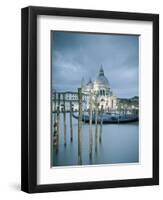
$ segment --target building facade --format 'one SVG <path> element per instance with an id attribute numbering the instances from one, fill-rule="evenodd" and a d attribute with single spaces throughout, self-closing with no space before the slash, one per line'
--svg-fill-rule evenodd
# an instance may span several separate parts
<path id="1" fill-rule="evenodd" d="M 102 109 L 107 112 L 112 111 L 125 111 L 125 110 L 138 112 L 139 108 L 139 99 L 137 96 L 130 98 L 119 98 L 114 95 L 111 89 L 110 84 L 107 78 L 104 73 L 102 66 L 101 66 L 99 70 L 99 72 L 97 78 L 93 81 L 90 79 L 86 84 L 83 78 L 79 87 L 80 87 L 82 91 L 82 107 L 83 111 L 87 111 L 89 110 L 90 102 L 90 96 L 92 96 L 92 103 L 93 109 L 97 108 L 98 106 L 98 109 Z M 78 111 L 79 105 L 78 93 L 77 90 L 75 92 L 71 91 L 57 92 L 53 91 L 52 96 L 52 111 L 56 111 L 58 104 L 59 106 L 60 111 L 63 111 L 65 105 L 65 110 L 66 112 L 70 111 L 70 101 L 72 106 L 73 111 Z"/>
<path id="2" fill-rule="evenodd" d="M 110 86 L 109 82 L 104 73 L 102 66 L 101 66 L 97 77 L 93 83 L 90 79 L 86 85 L 82 80 L 82 84 L 81 86 L 83 95 L 84 94 L 88 94 L 88 96 L 91 92 L 94 100 L 95 102 L 95 98 L 96 99 L 98 103 L 98 107 L 101 108 L 102 108 L 107 111 L 113 110 L 117 109 L 117 97 L 113 95 L 113 93 L 110 87 Z M 89 105 L 88 106 L 89 108 Z"/>
<path id="3" fill-rule="evenodd" d="M 118 98 L 118 102 L 117 106 L 118 104 L 118 109 L 119 111 L 123 111 L 127 110 L 128 111 L 132 111 L 136 113 L 138 113 L 139 109 L 139 97 L 137 96 L 135 96 L 131 98 Z"/>

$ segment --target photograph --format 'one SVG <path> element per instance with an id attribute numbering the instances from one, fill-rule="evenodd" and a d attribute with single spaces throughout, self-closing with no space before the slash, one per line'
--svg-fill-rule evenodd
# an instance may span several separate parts
<path id="1" fill-rule="evenodd" d="M 51 192 L 77 190 L 145 186 L 159 185 L 159 14 L 123 12 L 102 10 L 28 6 L 22 9 L 21 54 L 21 105 L 22 110 L 21 121 L 21 190 L 30 193 Z"/>
<path id="2" fill-rule="evenodd" d="M 86 166 L 91 165 L 128 164 L 139 163 L 139 71 L 139 35 L 98 33 L 76 32 L 52 30 L 51 33 L 51 167 Z"/>

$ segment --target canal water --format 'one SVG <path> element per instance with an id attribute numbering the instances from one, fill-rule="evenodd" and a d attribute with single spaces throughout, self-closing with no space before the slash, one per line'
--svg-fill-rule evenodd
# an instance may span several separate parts
<path id="1" fill-rule="evenodd" d="M 82 165 L 110 164 L 125 163 L 132 163 L 139 162 L 139 129 L 138 122 L 131 122 L 133 123 L 121 124 L 103 124 L 102 130 L 101 143 L 98 136 L 97 144 L 95 141 L 95 125 L 92 125 L 93 144 L 92 149 L 92 160 L 89 159 L 89 124 L 82 123 Z M 67 143 L 65 147 L 64 142 L 64 130 L 63 119 L 63 115 L 61 112 L 60 117 L 60 133 L 58 151 L 56 154 L 56 148 L 52 143 L 52 150 L 51 154 L 52 158 L 52 167 L 59 166 L 68 166 L 79 165 L 78 162 L 78 120 L 73 118 L 73 140 L 71 143 L 70 136 L 70 122 L 69 113 L 66 114 L 66 139 Z M 98 126 L 98 130 L 100 129 Z M 97 149 L 97 151 L 94 150 Z"/>

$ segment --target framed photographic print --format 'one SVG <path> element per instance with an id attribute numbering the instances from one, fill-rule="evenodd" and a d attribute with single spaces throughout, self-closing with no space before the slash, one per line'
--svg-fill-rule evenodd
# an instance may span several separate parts
<path id="1" fill-rule="evenodd" d="M 158 14 L 131 13 L 106 11 L 37 7 L 30 6 L 22 9 L 22 138 L 22 176 L 22 190 L 29 193 L 89 189 L 137 186 L 154 185 L 159 185 L 159 18 Z"/>

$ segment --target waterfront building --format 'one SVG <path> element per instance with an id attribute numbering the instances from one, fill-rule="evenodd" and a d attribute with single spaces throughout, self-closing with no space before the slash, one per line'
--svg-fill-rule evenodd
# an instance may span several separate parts
<path id="1" fill-rule="evenodd" d="M 97 105 L 100 110 L 101 108 L 105 111 L 125 111 L 125 110 L 138 112 L 139 103 L 139 99 L 137 96 L 130 98 L 119 98 L 114 95 L 107 77 L 105 76 L 104 71 L 102 66 L 101 66 L 98 73 L 97 77 L 93 82 L 90 78 L 89 81 L 85 83 L 84 78 L 82 79 L 81 84 L 79 87 L 82 89 L 82 94 L 83 110 L 87 111 L 89 110 L 90 96 L 91 93 L 92 97 L 92 101 L 93 109 L 95 109 L 95 105 L 96 107 Z M 70 102 L 71 100 L 72 104 L 73 111 L 78 111 L 79 104 L 77 88 L 76 91 L 67 91 L 59 92 L 53 91 L 52 94 L 52 110 L 55 111 L 57 107 L 58 103 L 58 98 L 60 95 L 59 107 L 60 111 L 64 111 L 64 106 L 65 104 L 65 109 L 66 111 L 70 111 Z M 64 95 L 65 99 L 62 99 Z"/>
<path id="2" fill-rule="evenodd" d="M 92 93 L 93 97 L 97 99 L 99 109 L 100 108 L 102 108 L 107 111 L 113 110 L 117 109 L 117 98 L 113 93 L 112 91 L 108 80 L 104 73 L 103 67 L 101 66 L 99 70 L 99 72 L 97 78 L 93 81 L 90 79 L 87 84 L 84 84 L 82 80 L 82 91 L 84 94 L 88 94 Z"/>
<path id="3" fill-rule="evenodd" d="M 137 96 L 135 96 L 131 98 L 120 98 L 116 99 L 118 100 L 118 105 L 117 103 L 118 107 L 118 110 L 121 111 L 125 111 L 125 110 L 129 111 L 133 111 L 137 113 L 138 113 L 139 107 L 139 97 Z"/>

